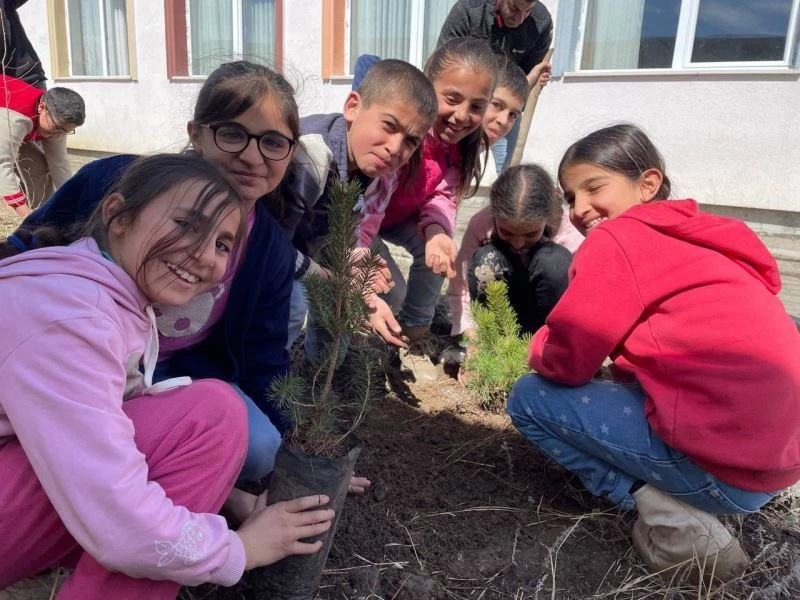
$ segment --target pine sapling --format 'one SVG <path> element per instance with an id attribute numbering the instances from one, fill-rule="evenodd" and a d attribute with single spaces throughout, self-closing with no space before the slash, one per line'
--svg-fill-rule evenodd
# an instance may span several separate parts
<path id="1" fill-rule="evenodd" d="M 381 265 L 381 259 L 375 251 L 356 252 L 358 218 L 357 203 L 362 191 L 357 181 L 336 182 L 330 186 L 329 222 L 330 236 L 324 249 L 322 265 L 327 274 L 308 277 L 306 286 L 311 321 L 316 323 L 323 348 L 306 376 L 291 374 L 274 382 L 271 389 L 284 416 L 295 426 L 289 441 L 308 454 L 334 457 L 346 452 L 344 442 L 365 417 L 374 393 L 379 363 L 375 351 L 365 347 L 347 348 L 361 332 L 369 311 L 365 299 L 371 290 L 371 281 Z"/>
<path id="2" fill-rule="evenodd" d="M 471 302 L 471 309 L 476 326 L 475 350 L 468 354 L 465 364 L 465 369 L 470 375 L 467 379 L 467 387 L 475 393 L 484 408 L 494 409 L 502 406 L 514 382 L 523 374 L 529 371 L 527 363 L 527 353 L 530 340 L 530 335 L 520 337 L 520 327 L 508 297 L 506 283 L 499 281 L 488 282 L 486 291 L 487 301 L 485 306 L 477 302 Z"/>

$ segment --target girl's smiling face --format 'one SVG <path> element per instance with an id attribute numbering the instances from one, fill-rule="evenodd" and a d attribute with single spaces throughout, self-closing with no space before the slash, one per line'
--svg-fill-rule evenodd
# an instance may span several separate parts
<path id="1" fill-rule="evenodd" d="M 565 198 L 570 208 L 570 217 L 576 228 L 584 234 L 605 220 L 617 217 L 633 206 L 651 201 L 660 187 L 664 176 L 656 169 L 648 169 L 636 181 L 619 172 L 606 169 L 593 163 L 577 162 L 565 167 L 562 171 L 560 178 Z"/>
<path id="2" fill-rule="evenodd" d="M 109 249 L 114 261 L 134 279 L 144 295 L 153 303 L 176 306 L 184 304 L 194 297 L 211 289 L 221 281 L 225 274 L 241 222 L 241 212 L 236 205 L 220 206 L 225 200 L 221 195 L 209 198 L 203 205 L 202 212 L 198 211 L 198 198 L 205 193 L 206 181 L 193 180 L 178 185 L 152 199 L 141 211 L 132 222 L 126 218 L 112 219 L 108 225 Z M 118 194 L 113 194 L 104 201 L 103 210 L 105 215 L 112 214 L 124 199 Z"/>
<path id="3" fill-rule="evenodd" d="M 480 126 L 485 113 L 492 96 L 495 81 L 493 74 L 484 69 L 477 69 L 461 66 L 451 66 L 440 73 L 433 82 L 438 101 L 438 116 L 434 123 L 434 129 L 442 140 L 450 144 L 457 143 L 466 137 Z"/>
<path id="4" fill-rule="evenodd" d="M 286 158 L 279 160 L 270 160 L 264 157 L 259 150 L 256 140 L 249 140 L 247 146 L 239 153 L 230 153 L 222 150 L 216 145 L 213 130 L 191 121 L 187 127 L 192 146 L 206 159 L 218 165 L 233 178 L 248 210 L 252 209 L 258 199 L 275 190 L 282 180 L 291 161 L 294 151 L 294 145 Z M 257 135 L 272 131 L 277 132 L 290 139 L 294 138 L 286 120 L 282 115 L 279 102 L 268 94 L 240 115 L 225 121 L 239 124 L 249 133 Z M 203 123 L 207 125 L 215 123 Z"/>

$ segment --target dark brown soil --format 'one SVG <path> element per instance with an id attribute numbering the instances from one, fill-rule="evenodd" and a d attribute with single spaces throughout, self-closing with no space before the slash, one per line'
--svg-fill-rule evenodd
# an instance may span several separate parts
<path id="1" fill-rule="evenodd" d="M 586 598 L 793 598 L 800 598 L 800 533 L 786 500 L 756 515 L 731 523 L 739 529 L 743 545 L 755 559 L 746 576 L 732 584 L 707 590 L 672 585 L 646 573 L 636 557 L 628 538 L 634 515 L 620 513 L 615 507 L 584 492 L 579 482 L 554 465 L 546 463 L 512 427 L 504 414 L 483 411 L 462 386 L 442 373 L 438 384 L 425 387 L 396 383 L 392 392 L 376 406 L 360 430 L 363 449 L 356 472 L 373 480 L 373 488 L 363 497 L 348 498 L 318 594 L 320 600 L 348 599 L 375 600 Z M 259 598 L 254 573 L 235 589 L 184 589 L 183 598 Z"/>

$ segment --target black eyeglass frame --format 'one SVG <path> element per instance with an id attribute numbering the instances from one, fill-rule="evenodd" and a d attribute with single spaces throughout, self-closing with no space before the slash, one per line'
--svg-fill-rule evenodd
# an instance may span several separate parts
<path id="1" fill-rule="evenodd" d="M 262 157 L 267 160 L 276 161 L 284 160 L 289 155 L 297 140 L 289 137 L 277 131 L 272 130 L 259 134 L 252 134 L 240 124 L 235 122 L 220 122 L 222 123 L 209 124 L 195 123 L 201 127 L 206 128 L 212 131 L 215 144 L 221 151 L 231 154 L 239 154 L 245 150 L 254 138 L 256 141 L 256 145 Z M 233 127 L 243 132 L 246 137 L 246 141 L 239 150 L 230 150 L 222 147 L 217 139 L 217 131 L 223 127 Z M 285 154 L 280 158 L 268 156 L 264 153 L 260 143 L 261 139 L 268 136 L 277 136 L 289 143 Z"/>

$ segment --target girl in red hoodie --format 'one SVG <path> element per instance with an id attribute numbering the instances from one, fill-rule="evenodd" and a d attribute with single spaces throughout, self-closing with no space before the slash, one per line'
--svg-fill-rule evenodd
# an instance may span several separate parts
<path id="1" fill-rule="evenodd" d="M 596 131 L 569 147 L 557 172 L 575 226 L 587 236 L 573 259 L 568 289 L 530 343 L 529 364 L 538 373 L 525 375 L 514 385 L 507 407 L 515 426 L 543 453 L 579 475 L 587 489 L 639 514 L 633 533 L 634 545 L 650 568 L 658 571 L 681 566 L 686 573 L 729 579 L 745 569 L 748 559 L 738 542 L 712 514 L 755 512 L 781 490 L 800 480 L 800 335 L 777 296 L 781 285 L 776 262 L 755 234 L 740 221 L 703 213 L 694 200 L 666 201 L 671 191 L 661 156 L 646 135 L 635 126 L 622 124 Z M 611 380 L 592 379 L 609 357 Z"/>

